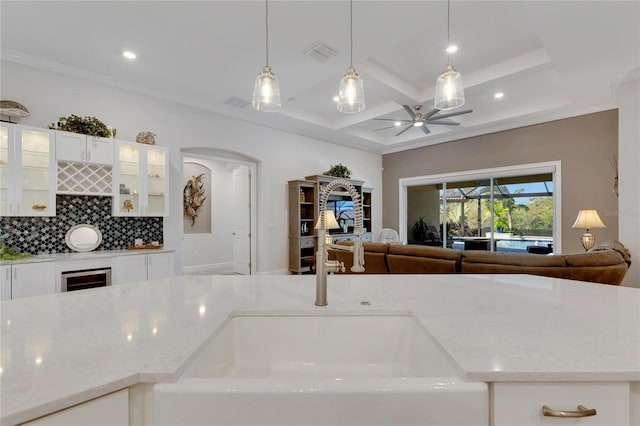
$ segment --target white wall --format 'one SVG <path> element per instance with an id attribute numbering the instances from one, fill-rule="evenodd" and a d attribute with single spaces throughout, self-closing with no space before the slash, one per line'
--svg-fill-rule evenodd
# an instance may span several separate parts
<path id="1" fill-rule="evenodd" d="M 618 86 L 619 124 L 619 152 L 618 156 L 619 174 L 619 196 L 617 212 L 620 238 L 630 250 L 632 260 L 632 264 L 623 282 L 624 286 L 640 287 L 640 149 L 640 68 L 629 74 L 623 83 Z"/>
<path id="2" fill-rule="evenodd" d="M 184 254 L 183 258 L 185 271 L 196 271 L 200 269 L 231 269 L 233 258 L 233 211 L 229 208 L 233 190 L 233 169 L 228 167 L 229 163 L 225 161 L 188 157 L 184 156 L 182 161 L 201 164 L 211 170 L 211 182 L 206 182 L 208 203 L 212 206 L 211 223 L 211 233 L 202 233 L 184 234 L 183 245 Z M 182 176 L 183 185 L 187 177 Z"/>
<path id="3" fill-rule="evenodd" d="M 285 272 L 288 266 L 286 181 L 322 172 L 339 161 L 346 165 L 353 171 L 353 178 L 365 181 L 367 187 L 375 188 L 373 195 L 373 231 L 376 235 L 381 225 L 382 199 L 381 156 L 298 135 L 276 130 L 227 117 L 222 115 L 127 91 L 85 80 L 6 61 L 1 62 L 0 90 L 3 98 L 20 102 L 30 110 L 31 116 L 21 120 L 21 124 L 43 127 L 63 116 L 72 114 L 94 116 L 118 129 L 118 139 L 133 140 L 139 131 L 154 131 L 158 145 L 168 146 L 170 150 L 170 214 L 165 220 L 165 247 L 177 250 L 176 272 L 182 272 L 183 249 L 182 238 L 182 219 L 181 148 L 210 147 L 237 152 L 258 159 L 257 223 L 257 273 Z"/>

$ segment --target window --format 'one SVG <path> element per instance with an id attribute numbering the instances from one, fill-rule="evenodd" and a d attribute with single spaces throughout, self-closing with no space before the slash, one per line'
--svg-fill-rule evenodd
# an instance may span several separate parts
<path id="1" fill-rule="evenodd" d="M 559 235 L 560 201 L 556 190 L 560 177 L 560 162 L 547 163 L 433 176 L 401 179 L 400 231 L 401 239 L 412 244 L 433 245 L 466 250 L 470 249 L 528 253 L 560 252 Z"/>

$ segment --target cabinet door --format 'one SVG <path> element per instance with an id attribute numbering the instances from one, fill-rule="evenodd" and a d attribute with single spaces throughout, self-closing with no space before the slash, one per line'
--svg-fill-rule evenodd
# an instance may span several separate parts
<path id="1" fill-rule="evenodd" d="M 15 162 L 15 146 L 14 142 L 15 134 L 15 125 L 6 123 L 0 123 L 0 216 L 8 216 L 16 214 L 14 200 L 14 189 L 16 185 L 15 181 L 14 170 L 10 164 Z"/>
<path id="2" fill-rule="evenodd" d="M 167 149 L 160 147 L 148 147 L 146 150 L 146 183 L 145 187 L 146 199 L 145 206 L 146 204 L 145 216 L 165 216 L 168 211 L 168 181 L 167 177 L 168 163 L 168 154 Z"/>
<path id="3" fill-rule="evenodd" d="M 52 262 L 46 262 L 42 263 L 29 263 L 13 265 L 12 268 L 12 290 L 11 288 L 12 299 L 24 297 L 36 296 L 55 293 L 55 264 Z"/>
<path id="4" fill-rule="evenodd" d="M 56 144 L 56 159 L 59 160 L 82 162 L 86 161 L 86 146 L 87 136 L 75 133 L 61 131 L 57 131 L 55 136 Z"/>
<path id="5" fill-rule="evenodd" d="M 11 285 L 12 269 L 11 265 L 4 265 L 0 267 L 0 300 L 11 300 Z"/>
<path id="6" fill-rule="evenodd" d="M 20 188 L 16 191 L 15 198 L 17 205 L 17 216 L 55 216 L 55 203 L 56 179 L 54 131 L 45 129 L 33 128 L 17 125 L 15 142 L 17 147 L 15 164 L 19 169 L 20 178 L 18 182 Z"/>
<path id="7" fill-rule="evenodd" d="M 147 255 L 130 255 L 126 256 L 119 256 L 115 263 L 115 268 L 113 280 L 113 284 L 119 284 L 143 281 L 147 281 Z"/>
<path id="8" fill-rule="evenodd" d="M 140 216 L 143 214 L 142 203 L 144 199 L 142 195 L 144 170 L 142 166 L 143 157 L 142 152 L 144 148 L 141 144 L 128 143 L 117 141 L 115 148 L 113 214 L 115 216 Z"/>
<path id="9" fill-rule="evenodd" d="M 86 162 L 91 163 L 109 165 L 114 165 L 114 142 L 112 139 L 95 137 L 89 137 L 87 141 L 87 155 Z"/>
<path id="10" fill-rule="evenodd" d="M 113 393 L 66 409 L 30 422 L 25 423 L 22 425 L 37 426 L 51 426 L 55 425 L 76 426 L 92 425 L 93 426 L 124 426 L 129 425 L 129 392 L 127 388 Z"/>
<path id="11" fill-rule="evenodd" d="M 148 278 L 149 280 L 153 279 L 170 277 L 174 276 L 174 257 L 173 253 L 160 253 L 156 254 L 148 254 Z"/>

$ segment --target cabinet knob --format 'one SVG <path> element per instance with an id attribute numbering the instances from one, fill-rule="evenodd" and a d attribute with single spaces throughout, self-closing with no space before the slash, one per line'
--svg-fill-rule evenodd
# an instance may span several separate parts
<path id="1" fill-rule="evenodd" d="M 543 416 L 554 417 L 585 417 L 594 416 L 597 414 L 596 409 L 590 409 L 582 405 L 577 406 L 578 410 L 574 411 L 555 410 L 550 408 L 545 404 L 542 409 Z"/>

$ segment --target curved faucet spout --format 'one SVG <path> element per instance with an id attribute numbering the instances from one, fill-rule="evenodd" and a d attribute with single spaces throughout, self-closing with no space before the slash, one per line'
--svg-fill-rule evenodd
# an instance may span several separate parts
<path id="1" fill-rule="evenodd" d="M 353 272 L 364 272 L 364 252 L 362 246 L 363 211 L 362 202 L 360 195 L 355 187 L 347 179 L 336 179 L 331 182 L 325 187 L 320 195 L 319 209 L 320 225 L 317 233 L 318 239 L 318 250 L 316 256 L 316 299 L 315 304 L 318 306 L 327 306 L 327 274 L 330 272 L 344 272 L 344 266 L 341 262 L 328 260 L 328 254 L 326 250 L 325 237 L 326 233 L 325 212 L 326 206 L 330 193 L 335 189 L 341 187 L 345 189 L 349 194 L 354 203 L 355 216 L 354 219 L 355 224 L 354 231 L 356 238 L 353 246 L 349 248 L 353 253 L 353 265 L 350 270 Z"/>

